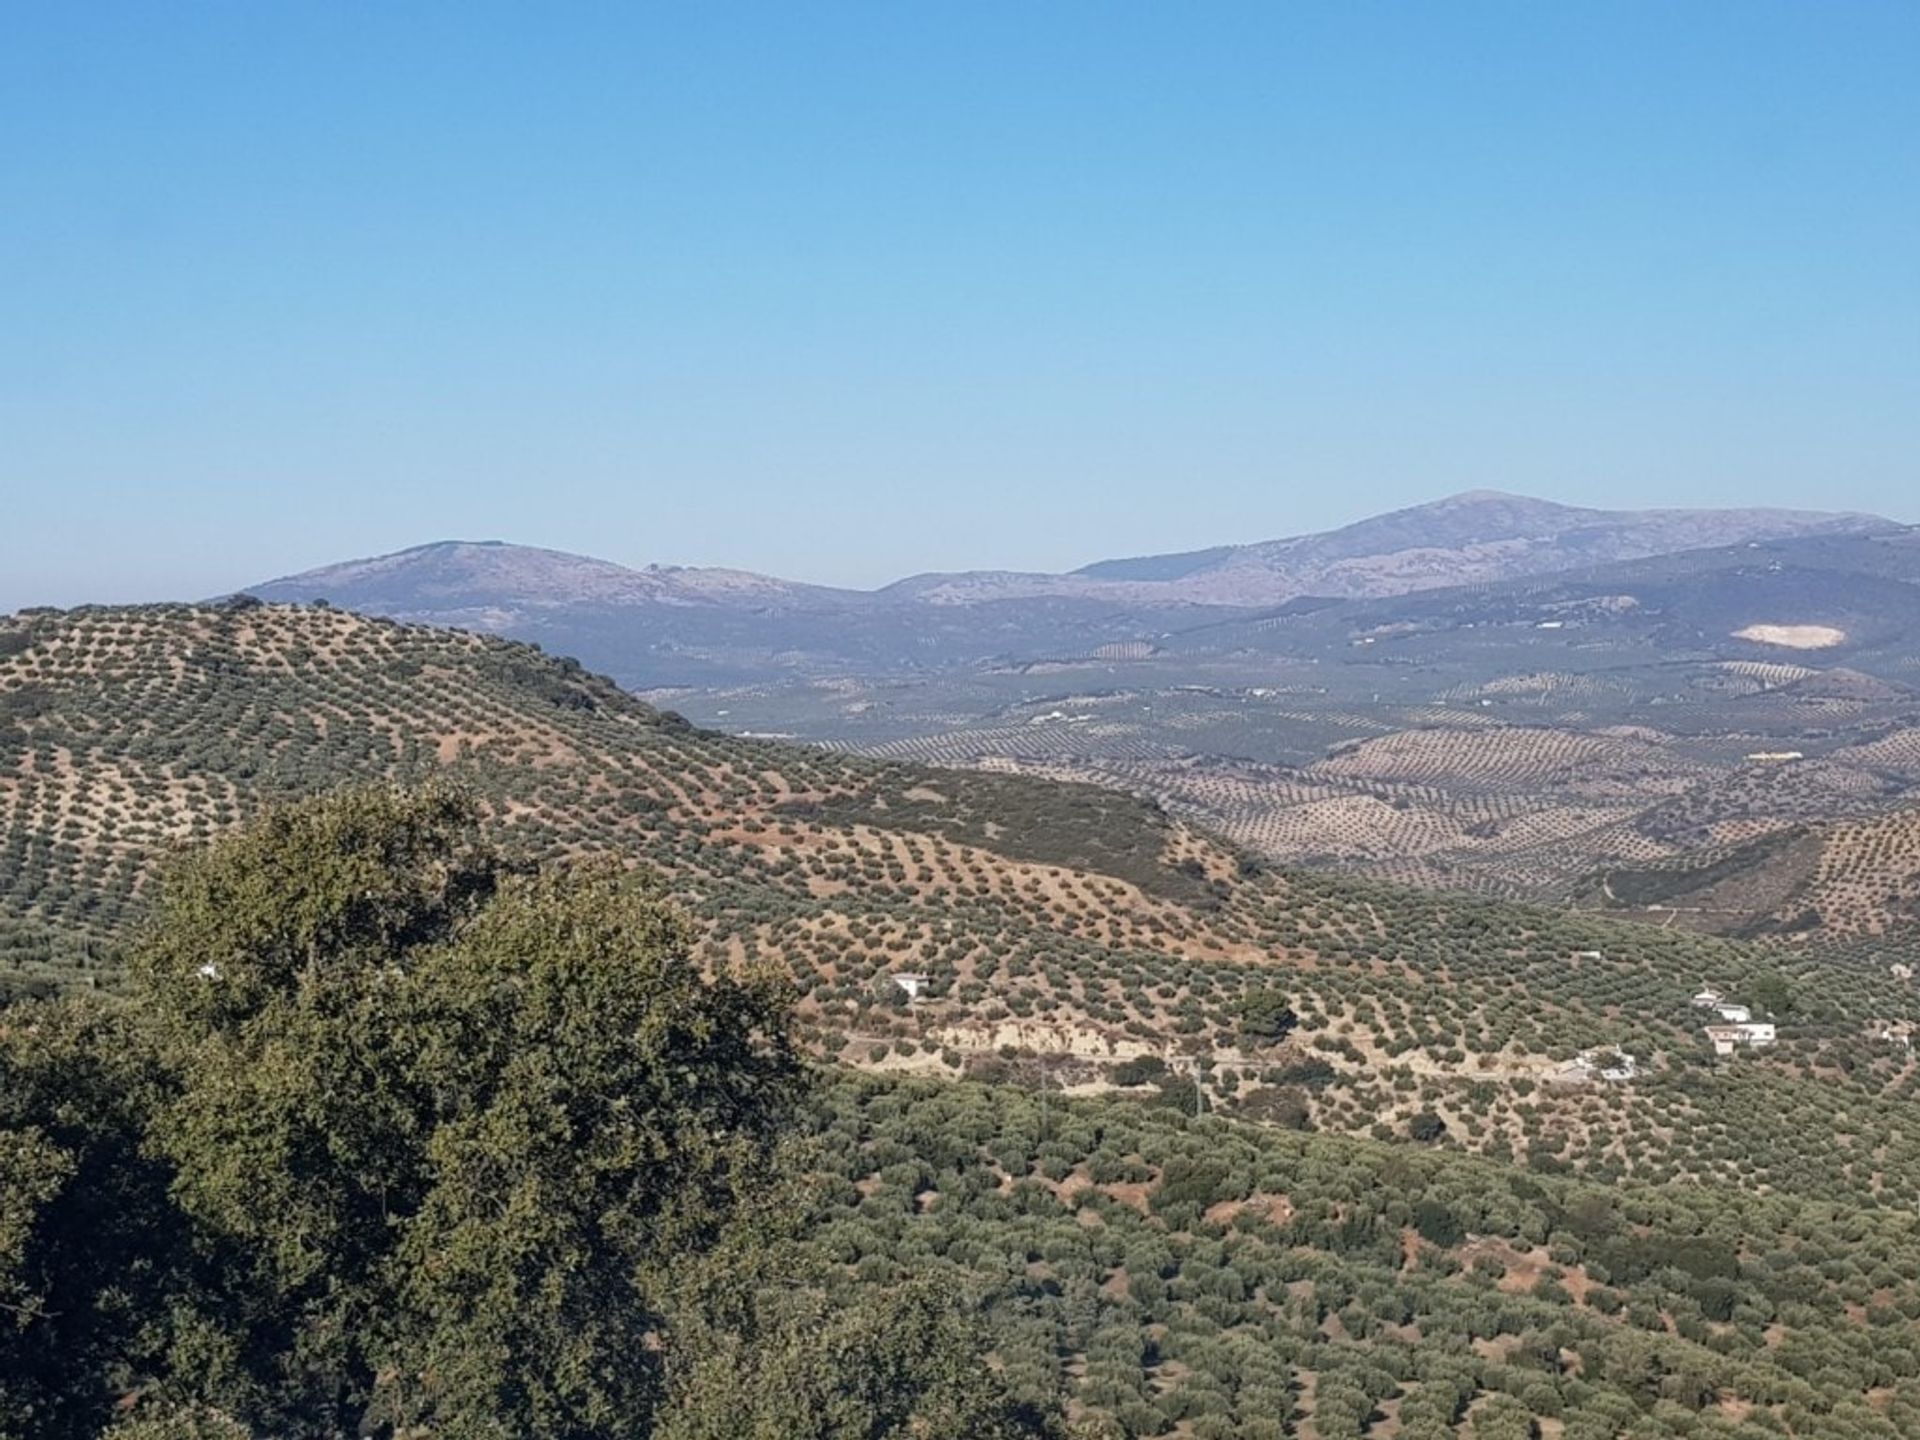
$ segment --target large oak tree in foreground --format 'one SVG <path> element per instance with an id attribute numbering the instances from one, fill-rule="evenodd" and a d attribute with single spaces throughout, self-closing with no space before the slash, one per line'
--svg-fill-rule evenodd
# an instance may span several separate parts
<path id="1" fill-rule="evenodd" d="M 119 1163 L 162 1167 L 168 1186 L 143 1192 L 141 1224 L 162 1256 L 129 1339 L 49 1373 L 34 1395 L 11 1396 L 14 1426 L 35 1433 L 93 1434 L 115 1389 L 140 1396 L 122 1433 L 555 1437 L 748 1434 L 953 1437 L 1023 1433 L 960 1318 L 917 1291 L 875 1295 L 871 1308 L 821 1324 L 806 1277 L 778 1263 L 782 1146 L 803 1080 L 777 982 L 700 973 L 684 919 L 643 881 L 609 866 L 515 867 L 479 842 L 469 804 L 450 793 L 372 789 L 284 808 L 175 868 L 132 967 L 142 996 L 122 1028 L 156 1076 L 137 1121 L 108 1117 L 143 1137 Z M 51 1311 L 30 1308 L 50 1257 L 86 1253 L 85 1145 L 18 1106 L 0 1117 L 0 1287 L 19 1323 L 0 1331 L 0 1368 L 50 1335 Z M 55 1005 L 41 1018 L 16 1008 L 0 1035 L 16 1072 L 44 1070 Z"/>

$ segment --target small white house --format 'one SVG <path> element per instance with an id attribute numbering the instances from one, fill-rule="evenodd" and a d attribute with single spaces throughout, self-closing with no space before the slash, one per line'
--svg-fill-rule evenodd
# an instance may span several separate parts
<path id="1" fill-rule="evenodd" d="M 1690 1004 L 1696 1008 L 1711 1009 L 1716 1009 L 1725 1001 L 1723 995 L 1713 987 L 1709 986 L 1704 988 L 1691 998 Z"/>
<path id="2" fill-rule="evenodd" d="M 892 978 L 895 984 L 906 996 L 910 1003 L 918 1000 L 929 983 L 929 977 L 923 974 L 907 973 L 895 973 Z"/>
<path id="3" fill-rule="evenodd" d="M 1721 1020 L 1730 1023 L 1748 1023 L 1751 1019 L 1751 1012 L 1748 1006 L 1728 1001 L 1724 1001 L 1713 1007 Z"/>
<path id="4" fill-rule="evenodd" d="M 1573 951 L 1573 959 L 1580 961 L 1593 961 L 1598 962 L 1604 960 L 1604 952 L 1596 949 Z"/>
<path id="5" fill-rule="evenodd" d="M 1638 1078 L 1637 1058 L 1628 1052 L 1611 1047 L 1601 1047 L 1583 1051 L 1561 1073 L 1561 1078 L 1578 1082 L 1589 1082 L 1595 1078 L 1614 1083 L 1628 1082 Z"/>
<path id="6" fill-rule="evenodd" d="M 1638 1073 L 1636 1058 L 1628 1052 L 1616 1051 L 1604 1052 L 1598 1058 L 1612 1062 L 1602 1064 L 1598 1072 L 1602 1080 L 1618 1083 L 1634 1080 Z"/>
<path id="7" fill-rule="evenodd" d="M 1871 1028 L 1873 1038 L 1908 1049 L 1912 1048 L 1915 1027 L 1912 1022 L 1903 1020 L 1874 1022 Z"/>
<path id="8" fill-rule="evenodd" d="M 1773 1045 L 1777 1038 L 1776 1026 L 1771 1022 L 1748 1022 L 1709 1025 L 1704 1028 L 1717 1056 L 1731 1055 L 1738 1048 L 1762 1048 Z"/>

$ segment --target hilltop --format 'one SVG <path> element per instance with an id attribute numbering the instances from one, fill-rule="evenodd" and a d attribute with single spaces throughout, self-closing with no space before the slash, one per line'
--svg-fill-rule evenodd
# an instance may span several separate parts
<path id="1" fill-rule="evenodd" d="M 383 556 L 328 565 L 255 587 L 258 598 L 294 602 L 317 597 L 336 597 L 351 608 L 401 619 L 510 618 L 538 608 L 599 604 L 666 605 L 827 605 L 852 599 L 858 593 L 793 583 L 738 570 L 653 565 L 637 570 L 579 555 L 498 541 L 439 541 Z"/>
<path id="2" fill-rule="evenodd" d="M 1886 529 L 1890 522 L 1863 515 L 1765 509 L 1609 511 L 1571 506 L 1492 490 L 1475 490 L 1376 516 L 1328 532 L 1188 552 L 1095 562 L 1063 577 L 984 574 L 922 577 L 901 583 L 919 596 L 953 603 L 1032 594 L 1085 594 L 1088 587 L 1121 586 L 1133 598 L 1157 597 L 1207 605 L 1263 607 L 1304 595 L 1351 598 L 1392 596 L 1441 587 L 1497 581 L 1603 563 L 1746 542 Z"/>

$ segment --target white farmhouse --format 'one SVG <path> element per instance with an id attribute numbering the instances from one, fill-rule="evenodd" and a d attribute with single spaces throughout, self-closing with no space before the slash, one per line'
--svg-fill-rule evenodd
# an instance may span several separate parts
<path id="1" fill-rule="evenodd" d="M 1715 988 L 1707 986 L 1697 993 L 1691 998 L 1690 1003 L 1693 1007 L 1707 1009 L 1715 1009 L 1723 1003 L 1725 997 Z"/>
<path id="2" fill-rule="evenodd" d="M 892 977 L 895 984 L 906 996 L 910 1003 L 918 1000 L 929 983 L 929 977 L 923 974 L 909 973 L 896 973 Z"/>
<path id="3" fill-rule="evenodd" d="M 1612 1047 L 1599 1047 L 1583 1051 L 1557 1074 L 1559 1080 L 1576 1083 L 1589 1083 L 1595 1078 L 1614 1083 L 1621 1083 L 1635 1080 L 1639 1075 L 1637 1059 L 1631 1053 Z"/>
<path id="4" fill-rule="evenodd" d="M 1603 1052 L 1594 1058 L 1600 1062 L 1599 1075 L 1602 1080 L 1617 1083 L 1630 1081 L 1638 1077 L 1637 1058 L 1625 1051 Z"/>
<path id="5" fill-rule="evenodd" d="M 1742 1024 L 1751 1021 L 1751 1012 L 1748 1006 L 1728 1001 L 1723 1001 L 1713 1007 L 1723 1022 Z"/>
<path id="6" fill-rule="evenodd" d="M 1737 1048 L 1761 1048 L 1773 1045 L 1777 1038 L 1776 1026 L 1771 1022 L 1747 1022 L 1708 1025 L 1704 1028 L 1717 1056 L 1731 1055 Z"/>

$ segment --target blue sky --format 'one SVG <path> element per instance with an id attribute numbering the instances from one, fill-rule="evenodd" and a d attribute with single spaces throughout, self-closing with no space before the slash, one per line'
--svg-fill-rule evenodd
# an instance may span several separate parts
<path id="1" fill-rule="evenodd" d="M 0 11 L 0 606 L 201 595 L 326 561 L 447 537 L 510 538 L 635 562 L 724 563 L 842 584 L 957 566 L 1038 568 L 1308 530 L 1481 485 L 1594 504 L 1779 504 L 1872 509 L 1913 520 L 1920 403 L 1920 5 L 1887 3 L 971 4 L 66 4 L 27 0 Z"/>

